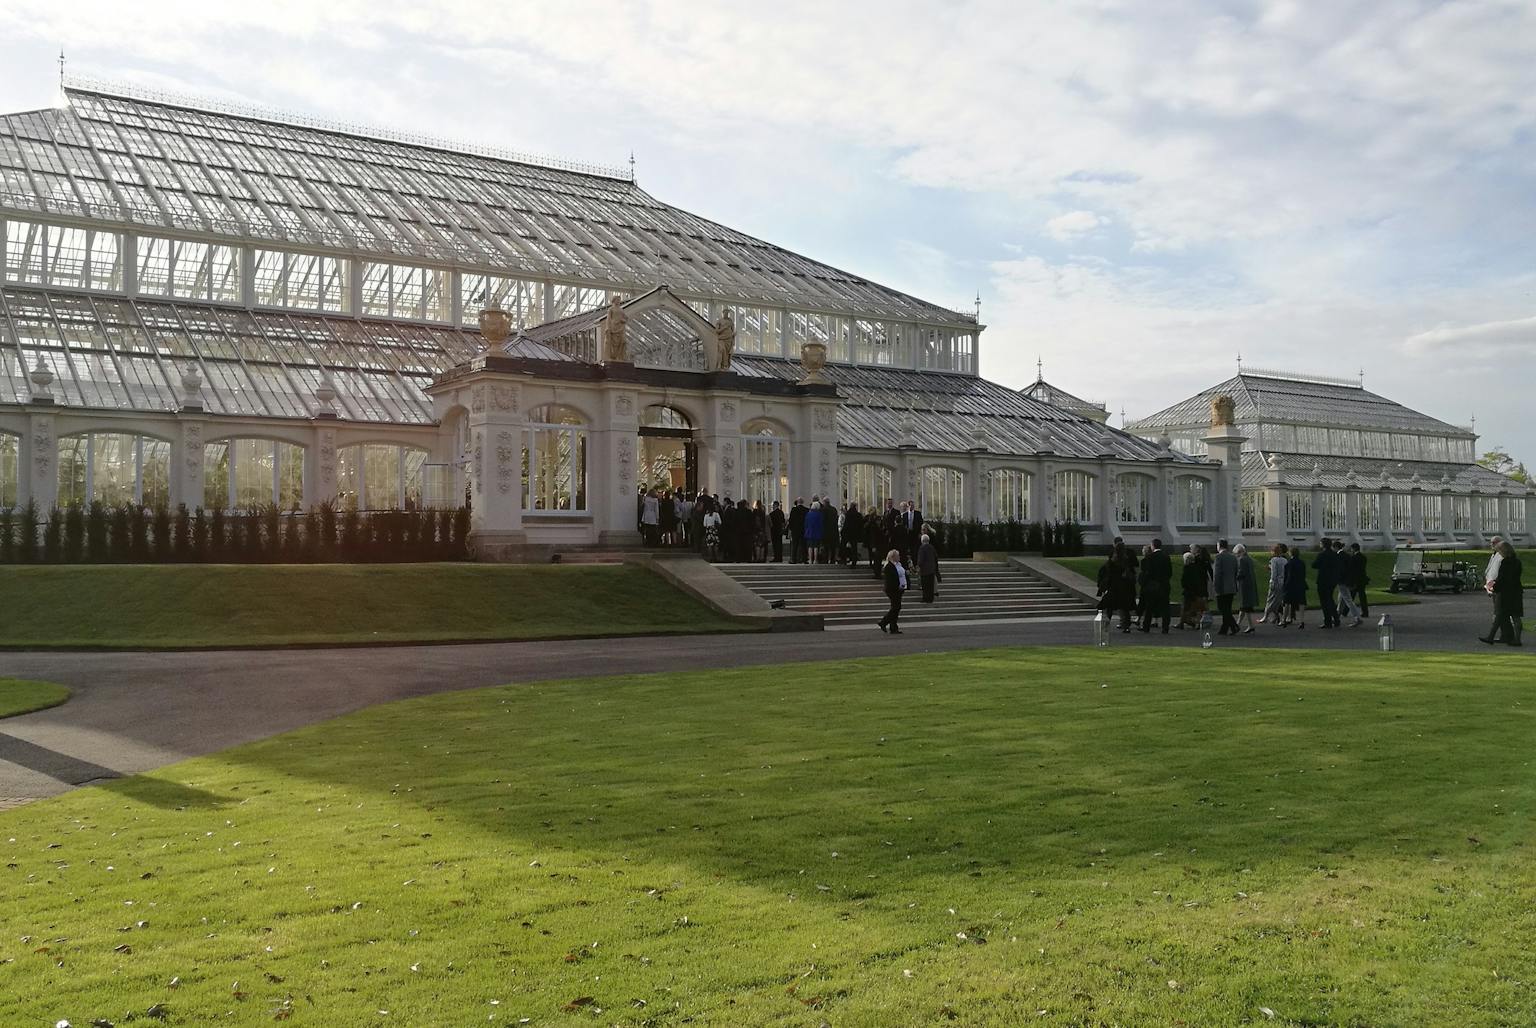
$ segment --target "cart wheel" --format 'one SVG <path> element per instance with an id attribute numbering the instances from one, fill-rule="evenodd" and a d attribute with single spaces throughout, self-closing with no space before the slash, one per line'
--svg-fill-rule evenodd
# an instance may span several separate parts
<path id="1" fill-rule="evenodd" d="M 1413 583 L 1413 592 L 1416 594 L 1422 594 L 1425 589 L 1424 583 L 1420 582 Z"/>
<path id="2" fill-rule="evenodd" d="M 1463 590 L 1463 584 L 1459 582 L 1452 586 L 1452 592 L 1455 594 L 1460 594 Z"/>

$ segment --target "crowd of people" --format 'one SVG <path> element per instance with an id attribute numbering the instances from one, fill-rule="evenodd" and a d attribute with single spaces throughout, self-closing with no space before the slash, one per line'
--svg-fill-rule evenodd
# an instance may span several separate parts
<path id="1" fill-rule="evenodd" d="M 786 512 L 778 500 L 765 507 L 761 500 L 737 500 L 713 493 L 654 488 L 640 491 L 637 497 L 637 527 L 647 547 L 688 547 L 714 562 L 748 563 L 785 562 L 787 549 L 789 563 L 866 565 L 878 578 L 887 552 L 897 550 L 904 564 L 912 565 L 926 525 L 921 512 L 912 501 L 884 500 L 884 510 L 868 513 L 846 499 L 840 508 L 830 496 L 813 495 L 809 504 L 798 497 Z"/>
<path id="2" fill-rule="evenodd" d="M 920 583 L 923 603 L 935 603 L 941 575 L 937 549 L 921 512 L 913 501 L 885 500 L 882 509 L 866 512 L 845 498 L 840 508 L 830 496 L 813 495 L 809 504 L 797 497 L 787 512 L 777 500 L 765 508 L 762 501 L 734 500 L 711 493 L 654 488 L 640 490 L 637 497 L 637 526 L 647 547 L 688 547 L 712 562 L 745 563 L 784 563 L 787 541 L 789 563 L 866 567 L 881 583 L 891 607 L 878 623 L 883 632 L 900 635 L 899 620 L 903 595 L 914 578 Z"/>
<path id="3" fill-rule="evenodd" d="M 1213 556 L 1204 545 L 1191 545 L 1179 558 L 1179 630 L 1199 629 L 1212 609 L 1221 618 L 1217 635 L 1252 634 L 1260 623 L 1305 629 L 1309 598 L 1308 567 L 1314 575 L 1317 603 L 1326 629 L 1358 626 L 1369 616 L 1367 559 L 1358 545 L 1325 538 L 1309 565 L 1300 548 L 1277 543 L 1269 550 L 1269 581 L 1261 607 L 1256 562 L 1242 543 L 1234 546 L 1221 539 Z M 1145 634 L 1157 623 L 1167 635 L 1172 619 L 1175 562 L 1156 538 L 1138 554 L 1118 536 L 1098 574 L 1099 609 L 1112 617 L 1118 614 L 1120 631 L 1129 633 L 1134 625 Z"/>

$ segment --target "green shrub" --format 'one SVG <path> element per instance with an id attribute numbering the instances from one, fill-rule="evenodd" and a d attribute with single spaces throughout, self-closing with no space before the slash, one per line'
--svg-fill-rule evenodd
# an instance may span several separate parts
<path id="1" fill-rule="evenodd" d="M 454 513 L 445 509 L 437 513 L 437 525 L 436 546 L 432 555 L 438 559 L 447 559 L 452 556 Z"/>
<path id="2" fill-rule="evenodd" d="M 226 513 L 222 506 L 216 506 L 211 513 L 209 521 L 208 552 L 210 559 L 216 561 L 223 558 L 226 554 L 228 545 L 227 536 L 227 518 Z"/>
<path id="3" fill-rule="evenodd" d="M 207 561 L 210 555 L 209 540 L 209 526 L 203 508 L 199 506 L 195 512 L 192 525 L 192 539 L 193 559 L 200 561 Z"/>
<path id="4" fill-rule="evenodd" d="M 361 560 L 361 518 L 355 508 L 349 507 L 343 513 L 340 526 L 339 554 L 342 560 L 349 561 Z"/>
<path id="5" fill-rule="evenodd" d="M 331 501 L 325 501 L 319 507 L 320 528 L 319 537 L 319 559 L 328 561 L 336 559 L 338 542 L 337 535 L 337 522 L 335 504 Z"/>
<path id="6" fill-rule="evenodd" d="M 13 563 L 16 557 L 13 530 L 14 510 L 10 507 L 0 508 L 0 563 Z"/>
<path id="7" fill-rule="evenodd" d="M 17 560 L 22 563 L 30 563 L 36 561 L 39 511 L 35 500 L 29 500 L 18 521 L 18 533 L 16 543 L 16 552 Z"/>
<path id="8" fill-rule="evenodd" d="M 55 506 L 51 511 L 43 530 L 43 560 L 49 563 L 56 563 L 61 560 L 63 553 L 63 538 L 64 514 Z"/>
<path id="9" fill-rule="evenodd" d="M 470 507 L 466 504 L 455 511 L 453 524 L 452 543 L 449 555 L 450 559 L 463 559 L 467 556 L 468 550 L 467 537 L 469 533 L 471 522 L 471 514 Z"/>
<path id="10" fill-rule="evenodd" d="M 127 559 L 136 562 L 147 562 L 150 554 L 149 525 L 144 508 L 136 503 L 129 506 L 130 547 Z"/>
<path id="11" fill-rule="evenodd" d="M 289 562 L 297 562 L 303 558 L 303 538 L 301 532 L 301 526 L 306 516 L 298 511 L 284 515 L 282 526 L 283 541 L 282 546 L 283 559 Z"/>
<path id="12" fill-rule="evenodd" d="M 92 563 L 104 563 L 108 558 L 108 536 L 109 518 L 108 509 L 101 501 L 92 501 L 85 512 L 85 541 L 86 559 Z"/>
<path id="13" fill-rule="evenodd" d="M 84 553 L 85 529 L 85 511 L 77 504 L 71 504 L 63 513 L 64 524 L 63 529 L 64 542 L 62 559 L 68 563 L 80 563 Z"/>
<path id="14" fill-rule="evenodd" d="M 153 532 L 153 546 L 152 557 L 155 562 L 164 563 L 169 561 L 173 550 L 172 522 L 168 507 L 163 503 L 156 506 L 151 515 L 151 521 Z"/>
<path id="15" fill-rule="evenodd" d="M 185 562 L 193 559 L 194 553 L 191 520 L 187 506 L 183 503 L 178 505 L 174 518 L 174 554 L 177 561 Z"/>
<path id="16" fill-rule="evenodd" d="M 129 505 L 123 503 L 113 507 L 111 511 L 108 548 L 110 559 L 119 562 L 128 562 L 131 558 L 131 534 Z"/>

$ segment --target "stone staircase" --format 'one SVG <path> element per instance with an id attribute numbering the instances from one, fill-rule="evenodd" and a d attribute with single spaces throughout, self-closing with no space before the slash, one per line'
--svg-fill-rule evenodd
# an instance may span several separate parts
<path id="1" fill-rule="evenodd" d="M 969 621 L 997 621 L 1085 615 L 1092 612 L 1092 606 L 1024 568 L 1001 561 L 944 561 L 936 602 L 931 606 L 920 603 L 921 590 L 915 580 L 904 600 L 901 622 L 904 626 Z M 725 574 L 770 602 L 781 599 L 789 609 L 823 614 L 828 629 L 844 626 L 871 626 L 888 609 L 881 585 L 866 565 L 855 569 L 844 566 L 773 564 L 718 564 Z"/>

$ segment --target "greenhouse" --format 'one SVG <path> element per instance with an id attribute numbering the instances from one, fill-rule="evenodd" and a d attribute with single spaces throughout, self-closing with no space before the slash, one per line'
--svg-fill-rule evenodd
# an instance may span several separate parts
<path id="1" fill-rule="evenodd" d="M 1077 520 L 1094 542 L 1117 534 L 1209 537 L 1238 503 L 1221 463 L 1111 428 L 1080 404 L 1059 405 L 980 378 L 978 317 L 912 297 L 709 221 L 650 196 L 629 172 L 76 80 L 58 107 L 0 118 L 0 504 L 63 507 L 97 500 L 194 509 L 451 507 L 469 497 L 481 554 L 516 556 L 527 545 L 632 545 L 636 491 L 649 487 L 699 489 L 763 502 L 832 493 L 869 506 L 911 497 L 933 519 Z"/>

